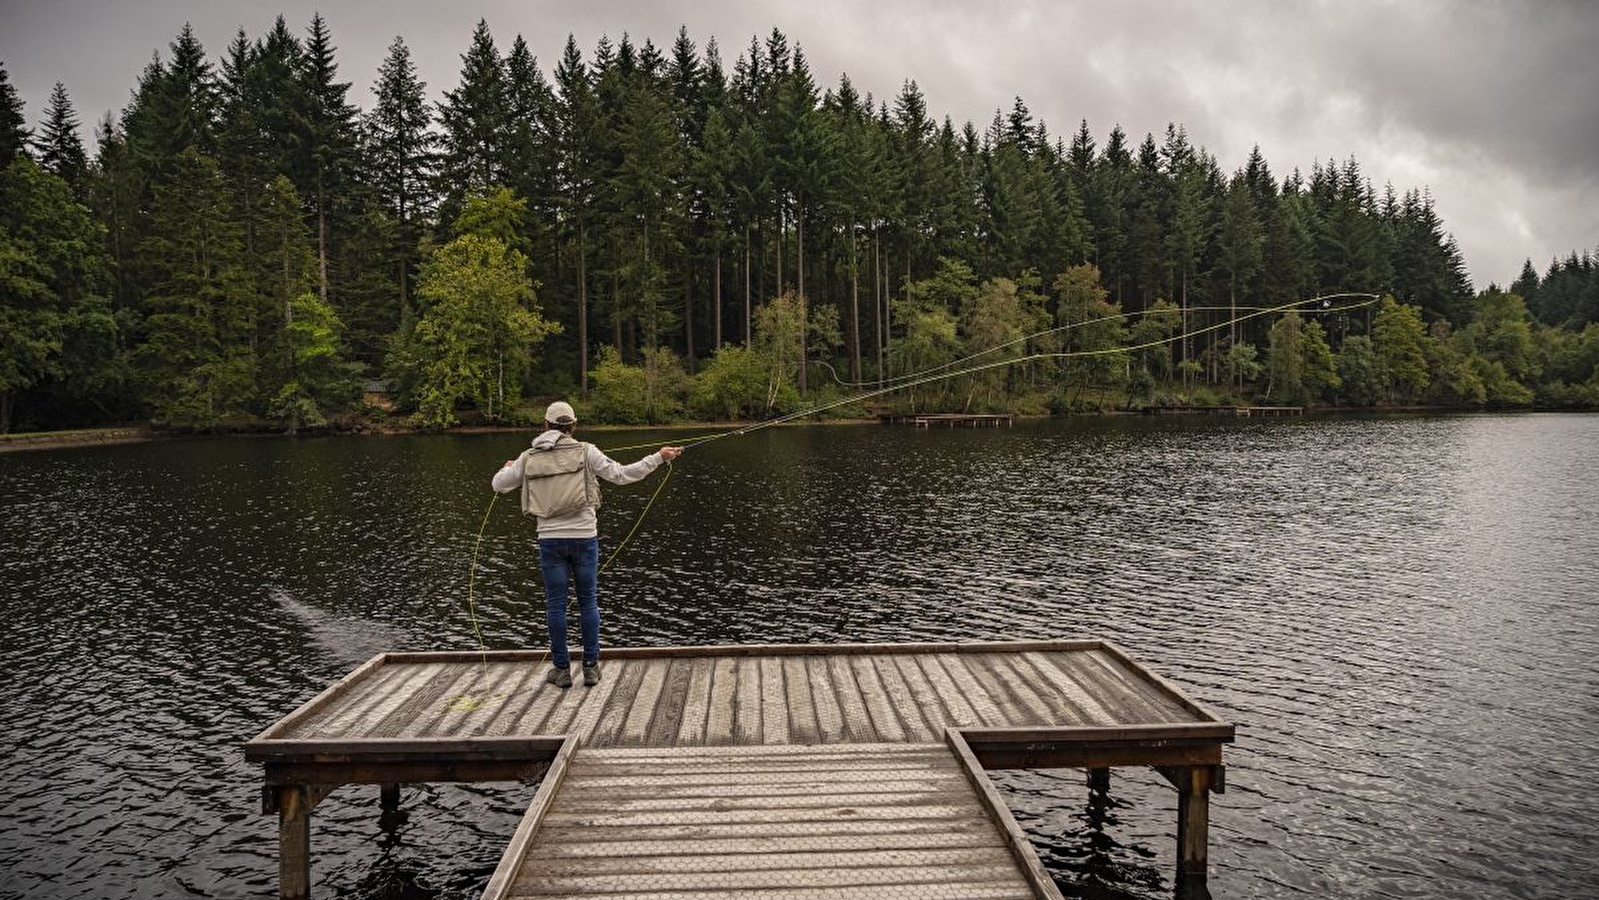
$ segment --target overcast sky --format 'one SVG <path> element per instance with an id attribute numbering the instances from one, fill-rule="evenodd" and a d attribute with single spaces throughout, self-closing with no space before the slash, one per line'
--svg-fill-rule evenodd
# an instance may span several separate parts
<path id="1" fill-rule="evenodd" d="M 1429 0 L 1286 2 L 1120 0 L 1114 3 L 948 0 L 705 0 L 692 4 L 518 0 L 0 0 L 0 56 L 36 125 L 54 82 L 63 81 L 88 132 L 107 111 L 121 111 L 142 67 L 189 21 L 215 60 L 241 25 L 254 39 L 281 13 L 300 34 L 317 8 L 328 20 L 354 103 L 369 108 L 374 75 L 394 35 L 404 35 L 433 99 L 454 85 L 475 22 L 487 18 L 502 53 L 520 32 L 548 74 L 570 32 L 588 58 L 601 34 L 670 46 L 681 24 L 700 47 L 714 35 L 728 68 L 754 37 L 777 27 L 804 49 L 821 87 L 847 72 L 859 90 L 891 100 L 906 78 L 919 82 L 931 114 L 984 125 L 1017 95 L 1059 136 L 1086 118 L 1099 144 L 1117 121 L 1137 140 L 1178 121 L 1231 172 L 1257 142 L 1278 178 L 1317 160 L 1357 158 L 1376 187 L 1429 188 L 1477 287 L 1512 281 L 1528 256 L 1542 274 L 1551 256 L 1599 246 L 1599 2 Z"/>

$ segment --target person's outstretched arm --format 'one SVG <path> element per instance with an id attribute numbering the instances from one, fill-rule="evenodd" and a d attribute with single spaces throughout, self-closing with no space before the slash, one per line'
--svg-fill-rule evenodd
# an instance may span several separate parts
<path id="1" fill-rule="evenodd" d="M 588 444 L 587 463 L 597 476 L 615 484 L 624 485 L 639 481 L 653 472 L 664 462 L 669 462 L 681 454 L 682 447 L 664 446 L 658 451 L 628 465 L 622 465 L 609 457 L 592 444 Z"/>

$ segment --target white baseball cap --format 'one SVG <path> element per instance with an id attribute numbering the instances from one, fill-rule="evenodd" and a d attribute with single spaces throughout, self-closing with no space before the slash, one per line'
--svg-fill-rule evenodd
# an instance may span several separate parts
<path id="1" fill-rule="evenodd" d="M 574 409 L 566 401 L 554 401 L 547 407 L 544 417 L 545 421 L 554 424 L 563 424 L 574 423 L 576 419 Z"/>

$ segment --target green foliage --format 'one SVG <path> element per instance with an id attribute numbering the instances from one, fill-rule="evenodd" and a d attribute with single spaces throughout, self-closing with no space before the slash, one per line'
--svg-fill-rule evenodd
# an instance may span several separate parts
<path id="1" fill-rule="evenodd" d="M 1001 409 L 1010 398 L 1006 385 L 1022 373 L 1002 364 L 1023 354 L 1024 347 L 1022 339 L 1030 330 L 1029 312 L 1015 282 L 1008 279 L 989 279 L 963 299 L 960 309 L 960 330 L 966 337 L 965 348 L 970 359 L 959 368 L 998 366 L 968 376 L 965 387 L 965 408 Z"/>
<path id="2" fill-rule="evenodd" d="M 302 427 L 325 425 L 327 410 L 340 408 L 354 398 L 357 384 L 353 367 L 343 361 L 339 349 L 339 336 L 342 326 L 333 308 L 308 291 L 291 300 L 291 317 L 284 331 L 292 362 L 289 377 L 279 388 L 268 407 L 269 414 L 285 420 L 291 433 Z"/>
<path id="3" fill-rule="evenodd" d="M 762 306 L 756 315 L 754 340 L 755 348 L 767 365 L 767 382 L 764 408 L 768 413 L 789 407 L 797 400 L 798 371 L 802 361 L 802 333 L 807 324 L 806 303 L 793 293 L 785 293 Z"/>
<path id="4" fill-rule="evenodd" d="M 1531 327 L 1534 320 L 1571 336 L 1599 317 L 1599 266 L 1588 251 L 1552 261 L 1543 278 L 1529 261 L 1514 286 L 1524 305 L 1495 290 L 1474 299 L 1458 250 L 1424 191 L 1374 191 L 1354 158 L 1276 177 L 1258 148 L 1235 170 L 1172 126 L 1138 142 L 1116 126 L 1097 147 L 1088 122 L 1058 141 L 1017 97 L 986 130 L 939 115 L 913 81 L 891 98 L 863 97 L 846 78 L 822 91 L 803 53 L 777 29 L 724 64 L 714 40 L 697 45 L 683 29 L 667 54 L 650 42 L 601 40 L 587 60 L 570 37 L 548 80 L 521 36 L 501 55 L 486 22 L 478 23 L 435 110 L 402 40 L 389 46 L 368 116 L 351 105 L 328 24 L 316 14 L 303 30 L 278 19 L 259 37 L 240 32 L 214 65 L 189 27 L 137 77 L 129 106 L 102 127 L 95 164 L 85 166 L 65 88 L 47 99 L 37 140 L 28 134 L 22 103 L 0 67 L 0 167 L 33 150 L 92 211 L 85 254 L 40 255 L 35 239 L 14 230 L 0 241 L 0 278 L 7 279 L 6 402 L 58 416 L 62 425 L 141 414 L 195 427 L 292 408 L 294 421 L 312 420 L 296 360 L 296 300 L 309 290 L 341 320 L 337 353 L 374 367 L 387 347 L 390 370 L 434 424 L 453 420 L 456 404 L 472 403 L 499 421 L 533 385 L 585 384 L 595 346 L 618 347 L 619 360 L 643 366 L 660 348 L 718 369 L 719 384 L 695 408 L 755 415 L 798 406 L 821 362 L 858 380 L 907 374 L 988 350 L 982 361 L 1061 351 L 1068 359 L 1024 363 L 920 388 L 911 403 L 967 408 L 1080 407 L 1183 391 L 1230 385 L 1250 346 L 1265 348 L 1266 392 L 1310 402 L 1369 393 L 1365 382 L 1340 387 L 1340 364 L 1365 374 L 1364 349 L 1334 357 L 1319 324 L 1258 317 L 1233 324 L 1214 307 L 1276 305 L 1331 291 L 1391 290 L 1395 301 L 1370 323 L 1380 401 L 1516 403 L 1515 384 L 1567 403 L 1583 396 L 1593 369 L 1577 351 Z M 419 291 L 446 245 L 468 235 L 518 253 L 517 276 L 540 293 L 510 304 L 565 328 L 520 350 L 516 327 L 476 334 L 460 298 L 442 302 Z M 749 405 L 743 378 L 752 362 L 764 366 L 762 402 Z M 1359 315 L 1326 323 L 1336 336 L 1362 333 Z M 1201 337 L 1129 352 L 1188 328 Z M 1445 345 L 1416 325 L 1454 323 Z M 332 415 L 341 401 L 316 397 L 317 415 Z M 1035 272 L 1062 273 L 1046 292 Z M 1055 324 L 1067 329 L 1012 345 Z M 435 295 L 449 281 L 432 270 Z"/>
<path id="5" fill-rule="evenodd" d="M 29 139 L 23 102 L 10 81 L 4 65 L 0 62 L 0 168 L 9 165 L 16 155 L 25 153 Z"/>
<path id="6" fill-rule="evenodd" d="M 251 342 L 257 300 L 246 268 L 240 227 L 227 212 L 226 185 L 214 160 L 191 147 L 172 160 L 170 174 L 153 188 L 150 230 L 137 251 L 142 265 L 150 275 L 151 290 L 144 298 L 145 340 L 133 354 L 144 394 L 159 421 L 178 427 L 210 428 L 225 416 L 246 412 L 256 396 L 260 344 Z"/>
<path id="7" fill-rule="evenodd" d="M 682 417 L 693 384 L 678 357 L 667 348 L 659 347 L 646 351 L 639 366 L 625 364 L 614 347 L 602 347 L 597 364 L 589 376 L 593 388 L 590 400 L 595 418 L 599 421 L 620 424 L 660 424 Z"/>
<path id="8" fill-rule="evenodd" d="M 416 368 L 416 406 L 422 423 L 439 428 L 456 423 L 456 408 L 468 400 L 492 422 L 517 403 L 522 377 L 533 363 L 535 345 L 560 327 L 543 319 L 538 311 L 524 256 L 494 238 L 467 232 L 439 249 L 423 267 L 417 293 L 425 308 L 416 326 L 405 363 Z"/>
<path id="9" fill-rule="evenodd" d="M 1429 400 L 1451 405 L 1481 406 L 1487 402 L 1486 388 L 1472 363 L 1471 357 L 1460 349 L 1451 337 L 1448 324 L 1440 320 L 1432 328 L 1431 339 L 1426 345 L 1430 375 Z"/>
<path id="10" fill-rule="evenodd" d="M 1268 381 L 1265 396 L 1288 404 L 1302 404 L 1307 394 L 1305 374 L 1307 357 L 1302 317 L 1296 312 L 1289 311 L 1278 318 L 1270 330 L 1265 365 Z"/>
<path id="11" fill-rule="evenodd" d="M 723 345 L 695 377 L 690 409 L 697 418 L 716 420 L 757 419 L 766 415 L 771 408 L 768 404 L 768 389 L 771 364 L 760 351 L 738 345 Z M 787 406 L 797 401 L 797 392 L 791 392 L 777 399 L 777 405 Z"/>
<path id="12" fill-rule="evenodd" d="M 1303 351 L 1303 380 L 1304 398 L 1307 402 L 1314 403 L 1330 400 L 1330 394 L 1342 385 L 1337 363 L 1326 336 L 1325 330 L 1319 321 L 1305 322 L 1301 331 Z"/>
<path id="13" fill-rule="evenodd" d="M 1429 382 L 1426 346 L 1428 339 L 1419 308 L 1396 303 L 1392 296 L 1384 296 L 1376 315 L 1372 330 L 1373 345 L 1388 381 L 1387 395 L 1408 404 L 1421 397 Z"/>
<path id="14" fill-rule="evenodd" d="M 1112 352 L 1126 344 L 1125 326 L 1120 307 L 1108 301 L 1109 292 L 1101 285 L 1099 269 L 1090 263 L 1069 268 L 1058 277 L 1053 286 L 1059 297 L 1056 315 L 1057 324 L 1063 327 L 1061 349 L 1063 353 L 1078 354 L 1067 359 L 1064 368 L 1066 380 L 1080 387 L 1094 380 L 1106 380 L 1125 370 L 1126 359 L 1123 354 Z"/>
<path id="15" fill-rule="evenodd" d="M 1364 336 L 1353 336 L 1345 339 L 1337 358 L 1337 372 L 1341 387 L 1341 397 L 1353 406 L 1375 406 L 1379 401 L 1387 388 L 1387 376 L 1383 369 L 1381 359 L 1373 347 L 1370 339 Z"/>
<path id="16" fill-rule="evenodd" d="M 1480 294 L 1474 303 L 1474 312 L 1471 322 L 1457 333 L 1463 349 L 1499 366 L 1510 379 L 1533 379 L 1538 373 L 1530 323 L 1525 304 L 1521 297 L 1491 289 Z M 1486 377 L 1484 383 L 1489 383 L 1490 402 L 1495 402 L 1492 384 Z"/>
<path id="17" fill-rule="evenodd" d="M 1229 367 L 1245 382 L 1253 382 L 1260 374 L 1263 367 L 1258 349 L 1253 344 L 1247 343 L 1234 344 L 1228 354 Z"/>
<path id="18" fill-rule="evenodd" d="M 901 378 L 952 362 L 959 352 L 956 318 L 952 311 L 969 302 L 977 292 L 971 283 L 971 269 L 963 263 L 945 259 L 936 277 L 913 284 L 909 298 L 893 301 L 894 319 L 903 327 L 903 334 L 891 344 L 890 370 Z M 945 389 L 941 384 L 926 389 L 908 388 L 908 398 L 911 408 L 915 410 L 919 392 L 924 399 L 930 394 L 936 395 Z"/>

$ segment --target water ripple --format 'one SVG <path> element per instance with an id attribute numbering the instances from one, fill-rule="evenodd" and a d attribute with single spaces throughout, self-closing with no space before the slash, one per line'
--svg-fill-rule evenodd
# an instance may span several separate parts
<path id="1" fill-rule="evenodd" d="M 935 432 L 870 427 L 778 429 L 705 446 L 685 457 L 636 538 L 602 580 L 608 644 L 956 640 L 1099 636 L 1113 639 L 1240 725 L 1224 793 L 1212 802 L 1212 890 L 1217 897 L 1590 897 L 1599 892 L 1599 751 L 1599 531 L 1591 522 L 1599 500 L 1599 417 L 1543 415 L 1254 421 L 1095 420 L 1025 424 L 1006 431 Z M 465 584 L 492 471 L 521 436 L 169 442 L 0 456 L 0 572 L 6 628 L 0 643 L 0 720 L 9 775 L 0 790 L 0 897 L 273 897 L 276 823 L 257 812 L 258 770 L 243 763 L 239 744 L 366 658 L 385 649 L 475 648 Z M 317 809 L 315 890 L 326 897 L 459 899 L 478 895 L 531 793 L 530 786 L 413 786 L 404 791 L 411 819 L 395 831 L 379 829 L 375 789 L 345 786 Z M 1067 896 L 1138 900 L 1172 894 L 1175 795 L 1153 772 L 1116 769 L 1110 798 L 1090 798 L 1080 771 L 994 773 L 1007 801 Z M 540 646 L 543 620 L 531 528 L 501 503 L 483 538 L 471 605 L 490 647 Z M 643 509 L 653 483 L 607 490 L 601 543 L 611 549 Z M 648 439 L 618 433 L 601 445 Z"/>

